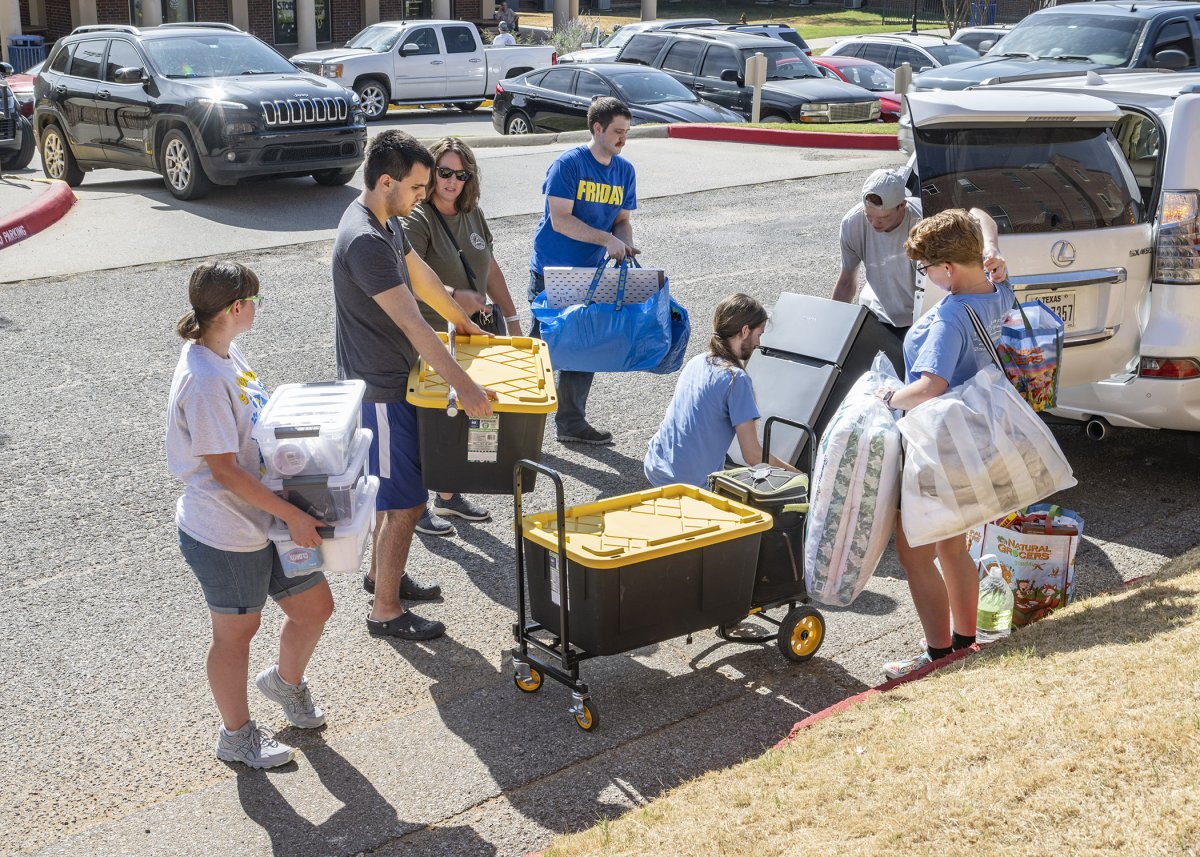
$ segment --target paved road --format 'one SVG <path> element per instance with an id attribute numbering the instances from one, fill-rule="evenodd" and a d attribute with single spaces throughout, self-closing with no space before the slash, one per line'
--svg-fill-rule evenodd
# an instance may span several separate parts
<path id="1" fill-rule="evenodd" d="M 183 308 L 188 263 L 165 263 L 0 286 L 0 483 L 7 487 L 0 509 L 1 673 L 0 828 L 8 850 L 44 854 L 511 855 L 544 845 L 555 832 L 622 812 L 680 781 L 761 752 L 801 717 L 879 681 L 879 662 L 911 652 L 921 634 L 891 552 L 852 609 L 827 611 L 828 637 L 818 656 L 806 665 L 789 665 L 771 649 L 724 644 L 707 632 L 584 665 L 603 724 L 596 734 L 580 733 L 566 714 L 567 695 L 556 685 L 530 697 L 515 690 L 504 656 L 515 600 L 510 499 L 483 498 L 496 519 L 453 540 L 423 539 L 410 560 L 416 576 L 443 584 L 446 601 L 424 609 L 450 628 L 446 638 L 418 645 L 372 641 L 363 630 L 367 598 L 351 575 L 332 581 L 338 608 L 308 675 L 330 723 L 320 734 L 283 733 L 306 751 L 297 765 L 271 774 L 236 771 L 210 754 L 216 721 L 202 673 L 208 622 L 196 587 L 177 555 L 170 516 L 177 488 L 164 473 L 161 444 L 164 402 L 178 346 L 170 328 Z M 855 199 L 864 174 L 856 172 L 646 198 L 635 219 L 638 244 L 665 269 L 701 332 L 718 298 L 737 288 L 771 303 L 782 289 L 825 295 L 835 274 L 837 221 Z M 1168 437 L 1118 433 L 1099 445 L 1068 428 L 1057 432 L 1081 482 L 1061 499 L 1088 518 L 1087 542 L 1078 555 L 1083 595 L 1149 572 L 1200 542 L 1200 465 Z M 268 384 L 332 377 L 332 307 L 328 281 L 329 241 L 238 253 L 261 274 L 270 301 L 245 349 Z M 546 440 L 545 461 L 565 473 L 570 503 L 642 487 L 640 458 L 670 396 L 673 377 L 602 378 L 589 411 L 618 439 L 614 449 L 579 451 Z M 534 217 L 526 214 L 494 218 L 499 261 L 519 288 Z M 254 713 L 272 727 L 281 716 L 255 697 Z M 263 639 L 278 633 L 278 610 L 267 609 Z M 271 650 L 264 641 L 254 647 L 252 665 L 269 663 Z M 530 505 L 545 508 L 548 495 L 542 486 Z"/>

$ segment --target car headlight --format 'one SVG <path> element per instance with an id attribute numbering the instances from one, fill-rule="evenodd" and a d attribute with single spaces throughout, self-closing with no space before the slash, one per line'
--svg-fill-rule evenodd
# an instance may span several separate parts
<path id="1" fill-rule="evenodd" d="M 801 111 L 807 113 L 825 113 L 829 112 L 829 103 L 810 103 L 801 106 Z"/>
<path id="2" fill-rule="evenodd" d="M 333 79 L 341 78 L 343 74 L 343 64 L 322 64 L 318 67 L 317 74 L 320 76 Z"/>
<path id="3" fill-rule="evenodd" d="M 233 137 L 253 133 L 257 130 L 255 123 L 247 121 L 236 121 L 232 122 L 227 122 L 224 127 L 224 132 L 227 137 Z"/>

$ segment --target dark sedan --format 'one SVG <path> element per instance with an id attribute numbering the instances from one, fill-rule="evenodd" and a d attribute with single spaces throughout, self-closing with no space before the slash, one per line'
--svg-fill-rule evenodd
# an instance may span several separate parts
<path id="1" fill-rule="evenodd" d="M 631 108 L 632 124 L 696 122 L 743 122 L 743 118 L 738 114 L 699 98 L 689 89 L 664 72 L 642 66 L 616 64 L 575 65 L 535 70 L 497 84 L 492 110 L 493 126 L 502 134 L 517 134 L 587 130 L 586 115 L 592 99 L 598 96 L 614 96 Z"/>

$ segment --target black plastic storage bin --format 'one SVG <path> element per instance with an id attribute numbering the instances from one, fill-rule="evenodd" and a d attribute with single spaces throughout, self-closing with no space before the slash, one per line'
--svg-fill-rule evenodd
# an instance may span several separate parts
<path id="1" fill-rule="evenodd" d="M 449 384 L 422 359 L 409 375 L 407 400 L 417 407 L 420 454 L 424 486 L 432 491 L 483 494 L 510 494 L 513 490 L 513 467 L 519 459 L 540 460 L 546 415 L 556 410 L 557 401 L 548 349 L 543 341 L 526 337 L 457 336 L 453 352 L 459 364 L 475 382 L 498 393 L 500 400 L 492 402 L 494 416 L 480 422 L 460 410 L 453 416 L 448 415 Z M 527 488 L 534 487 L 532 473 Z"/>
<path id="2" fill-rule="evenodd" d="M 592 655 L 617 654 L 707 628 L 739 622 L 749 613 L 761 533 L 771 526 L 771 516 L 694 486 L 673 485 L 566 509 L 567 555 L 567 601 L 570 643 Z M 554 512 L 525 516 L 522 526 L 531 619 L 561 637 L 556 517 Z"/>

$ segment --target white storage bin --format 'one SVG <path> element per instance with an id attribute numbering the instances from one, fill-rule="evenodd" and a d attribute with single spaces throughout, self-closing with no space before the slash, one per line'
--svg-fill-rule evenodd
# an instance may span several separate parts
<path id="1" fill-rule="evenodd" d="M 283 385 L 277 388 L 262 411 L 252 434 L 259 444 L 269 477 L 278 478 L 308 475 L 342 474 L 347 468 L 350 448 L 354 434 L 361 424 L 361 406 L 366 384 L 358 380 Z"/>
<path id="2" fill-rule="evenodd" d="M 277 549 L 285 576 L 296 577 L 319 571 L 330 573 L 357 573 L 374 527 L 375 517 L 375 501 L 379 485 L 377 477 L 368 477 L 359 481 L 354 503 L 355 512 L 351 520 L 317 529 L 324 542 L 317 548 L 304 548 L 292 541 L 288 527 L 277 520 L 269 530 L 269 537 Z"/>
<path id="3" fill-rule="evenodd" d="M 314 475 L 278 478 L 266 477 L 262 481 L 272 491 L 314 517 L 333 523 L 350 519 L 355 513 L 356 488 L 360 478 L 366 475 L 369 451 L 373 436 L 371 429 L 357 429 L 349 452 L 349 464 L 345 471 L 335 476 Z"/>

